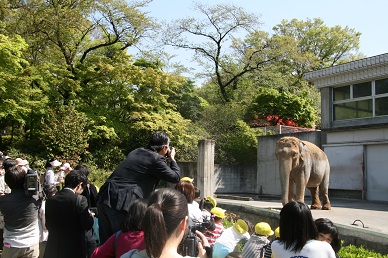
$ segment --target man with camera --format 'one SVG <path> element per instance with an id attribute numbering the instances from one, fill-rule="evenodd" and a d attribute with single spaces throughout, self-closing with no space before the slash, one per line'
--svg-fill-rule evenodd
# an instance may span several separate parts
<path id="1" fill-rule="evenodd" d="M 151 193 L 156 187 L 160 180 L 164 180 L 171 183 L 178 183 L 180 179 L 180 170 L 175 159 L 175 149 L 170 147 L 170 138 L 165 132 L 157 131 L 150 136 L 147 148 L 138 148 L 130 152 L 125 160 L 120 163 L 101 188 L 97 198 L 97 205 L 99 217 L 99 227 L 100 243 L 102 244 L 113 234 L 119 230 L 132 202 L 137 199 L 142 198 L 148 198 Z"/>
<path id="2" fill-rule="evenodd" d="M 4 217 L 4 244 L 2 256 L 3 258 L 14 257 L 22 257 L 35 258 L 39 257 L 39 239 L 38 216 L 38 212 L 40 204 L 40 200 L 35 196 L 31 195 L 28 189 L 24 189 L 27 174 L 22 167 L 16 165 L 8 168 L 5 172 L 5 181 L 11 190 L 11 193 L 0 197 L 0 210 Z"/>

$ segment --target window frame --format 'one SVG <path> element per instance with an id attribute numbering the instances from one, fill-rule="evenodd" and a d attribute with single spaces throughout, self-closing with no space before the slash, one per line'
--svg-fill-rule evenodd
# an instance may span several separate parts
<path id="1" fill-rule="evenodd" d="M 388 116 L 388 115 L 380 115 L 376 116 L 376 109 L 375 100 L 379 98 L 388 97 L 388 92 L 386 93 L 376 95 L 375 90 L 375 82 L 379 80 L 383 80 L 388 78 L 383 78 L 381 79 L 355 83 L 331 88 L 332 92 L 331 97 L 332 95 L 332 101 L 331 99 L 332 107 L 332 121 L 334 122 L 341 121 L 345 121 L 361 119 L 379 117 Z M 335 119 L 335 105 L 338 104 L 355 102 L 363 100 L 372 100 L 372 116 L 364 117 L 358 117 L 343 119 Z M 365 83 L 367 82 L 371 82 L 371 94 L 370 96 L 366 96 L 355 98 L 353 96 L 353 85 L 356 85 L 360 83 Z M 335 101 L 334 98 L 335 94 L 335 90 L 336 88 L 340 88 L 343 87 L 350 87 L 349 91 L 350 93 L 349 99 Z"/>

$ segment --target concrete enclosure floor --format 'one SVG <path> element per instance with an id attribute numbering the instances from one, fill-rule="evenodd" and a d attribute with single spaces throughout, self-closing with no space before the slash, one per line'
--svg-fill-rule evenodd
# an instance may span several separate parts
<path id="1" fill-rule="evenodd" d="M 331 210 L 312 210 L 313 219 L 322 218 L 329 218 L 333 223 L 365 230 L 388 235 L 388 202 L 380 202 L 360 200 L 350 199 L 330 199 L 332 208 Z M 263 208 L 268 209 L 279 210 L 283 207 L 280 200 L 250 201 L 231 199 L 226 199 L 216 198 L 217 201 L 222 208 L 222 203 L 226 203 Z M 305 203 L 309 205 L 311 204 L 311 200 L 306 198 Z"/>

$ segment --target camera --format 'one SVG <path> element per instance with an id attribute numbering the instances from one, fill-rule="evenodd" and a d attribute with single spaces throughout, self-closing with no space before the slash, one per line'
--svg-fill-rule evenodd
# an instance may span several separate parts
<path id="1" fill-rule="evenodd" d="M 31 196 L 36 195 L 38 194 L 39 186 L 39 179 L 38 174 L 35 170 L 29 169 L 28 168 L 27 173 L 25 176 L 24 183 L 23 188 L 24 186 L 24 191 L 26 196 Z"/>
<path id="2" fill-rule="evenodd" d="M 171 151 L 175 148 L 170 146 L 170 150 L 165 154 L 165 158 L 170 158 L 171 156 Z"/>
<path id="3" fill-rule="evenodd" d="M 178 247 L 178 253 L 183 256 L 188 256 L 197 257 L 198 253 L 198 247 L 197 243 L 201 240 L 200 239 L 196 234 L 195 231 L 197 230 L 205 234 L 207 230 L 214 230 L 215 226 L 214 222 L 210 220 L 206 221 L 197 223 L 189 228 L 189 232 L 187 236 Z"/>

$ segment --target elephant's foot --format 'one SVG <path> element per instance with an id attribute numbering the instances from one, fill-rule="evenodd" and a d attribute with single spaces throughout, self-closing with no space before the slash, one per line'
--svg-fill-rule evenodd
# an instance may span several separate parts
<path id="1" fill-rule="evenodd" d="M 331 206 L 330 203 L 326 203 L 328 204 L 324 204 L 322 207 L 322 210 L 331 210 Z"/>
<path id="2" fill-rule="evenodd" d="M 319 204 L 312 204 L 310 209 L 320 209 L 323 207 Z"/>

